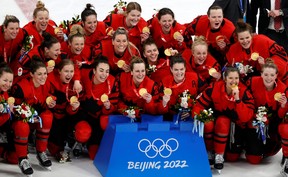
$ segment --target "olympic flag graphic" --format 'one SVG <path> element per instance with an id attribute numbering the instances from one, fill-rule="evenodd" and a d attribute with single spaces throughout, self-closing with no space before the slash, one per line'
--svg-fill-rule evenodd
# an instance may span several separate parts
<path id="1" fill-rule="evenodd" d="M 167 158 L 171 156 L 173 152 L 174 152 L 178 149 L 179 145 L 179 142 L 174 138 L 169 138 L 166 142 L 162 139 L 161 138 L 157 138 L 151 142 L 150 140 L 146 139 L 141 139 L 138 143 L 138 147 L 139 151 L 143 152 L 148 158 L 152 159 L 156 157 L 159 155 L 163 158 Z"/>

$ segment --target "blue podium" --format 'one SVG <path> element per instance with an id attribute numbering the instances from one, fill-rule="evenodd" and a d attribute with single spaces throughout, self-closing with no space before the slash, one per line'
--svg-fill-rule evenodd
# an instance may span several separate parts
<path id="1" fill-rule="evenodd" d="M 212 177 L 211 171 L 207 156 L 203 138 L 199 138 L 198 133 L 193 134 L 192 129 L 193 125 L 192 122 L 180 122 L 176 126 L 175 123 L 162 121 L 162 116 L 152 116 L 146 115 L 142 117 L 142 123 L 130 123 L 130 120 L 124 116 L 119 115 L 109 117 L 109 125 L 105 132 L 98 152 L 94 160 L 94 164 L 97 168 L 103 177 L 167 177 L 171 176 L 188 177 Z"/>

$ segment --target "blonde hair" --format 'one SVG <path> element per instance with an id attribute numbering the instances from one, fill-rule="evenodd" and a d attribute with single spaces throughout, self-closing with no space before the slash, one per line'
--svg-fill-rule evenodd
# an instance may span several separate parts
<path id="1" fill-rule="evenodd" d="M 48 9 L 44 7 L 46 6 L 45 5 L 42 1 L 38 1 L 36 5 L 36 7 L 33 12 L 33 17 L 36 18 L 38 12 L 41 11 L 47 11 L 49 13 Z"/>
<path id="2" fill-rule="evenodd" d="M 84 30 L 81 25 L 76 24 L 72 26 L 70 30 L 70 33 L 68 37 L 68 41 L 71 42 L 72 42 L 73 38 L 76 37 L 84 37 Z"/>
<path id="3" fill-rule="evenodd" d="M 276 75 L 278 72 L 278 68 L 276 64 L 274 63 L 273 59 L 269 58 L 267 58 L 264 65 L 262 67 L 262 71 L 261 69 L 262 73 L 264 69 L 267 68 L 271 68 L 276 70 Z"/>
<path id="4" fill-rule="evenodd" d="M 205 45 L 207 48 L 208 51 L 208 45 L 206 40 L 204 36 L 200 35 L 201 36 L 195 36 L 194 41 L 191 48 L 193 52 L 195 47 L 196 46 L 201 45 Z"/>
<path id="5" fill-rule="evenodd" d="M 132 10 L 136 10 L 140 12 L 141 14 L 142 10 L 140 4 L 136 2 L 129 2 L 126 8 L 126 14 L 130 13 Z"/>

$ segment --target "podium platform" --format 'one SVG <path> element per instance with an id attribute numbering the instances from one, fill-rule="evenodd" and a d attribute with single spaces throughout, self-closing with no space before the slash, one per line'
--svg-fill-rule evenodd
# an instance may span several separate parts
<path id="1" fill-rule="evenodd" d="M 199 138 L 198 133 L 192 133 L 193 122 L 180 122 L 176 125 L 172 122 L 162 122 L 162 116 L 156 116 L 143 115 L 141 123 L 130 123 L 130 119 L 122 115 L 116 116 L 114 115 L 109 117 L 110 122 L 105 132 L 98 152 L 93 162 L 103 177 L 127 177 L 131 176 L 136 177 L 173 177 L 177 176 L 182 177 L 212 177 L 211 171 L 208 160 L 203 138 Z"/>

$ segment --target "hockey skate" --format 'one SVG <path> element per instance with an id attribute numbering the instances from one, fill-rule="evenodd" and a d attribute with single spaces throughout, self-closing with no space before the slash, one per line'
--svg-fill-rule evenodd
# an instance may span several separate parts
<path id="1" fill-rule="evenodd" d="M 37 156 L 36 156 L 39 162 L 39 165 L 45 168 L 50 171 L 51 171 L 51 168 L 52 164 L 51 160 L 49 160 L 45 152 L 37 152 Z"/>
<path id="2" fill-rule="evenodd" d="M 65 150 L 63 151 L 62 151 L 56 154 L 55 156 L 56 160 L 60 163 L 71 162 L 71 159 L 69 153 L 68 154 Z"/>
<path id="3" fill-rule="evenodd" d="M 29 159 L 22 159 L 19 163 L 18 165 L 22 172 L 22 173 L 28 177 L 32 177 L 33 171 L 33 170 L 28 160 Z"/>
<path id="4" fill-rule="evenodd" d="M 215 161 L 215 154 L 211 151 L 207 151 L 207 154 L 209 162 L 210 165 L 214 165 Z"/>
<path id="5" fill-rule="evenodd" d="M 280 172 L 280 174 L 284 177 L 288 177 L 288 158 L 283 157 L 282 160 L 283 161 L 282 168 Z"/>
<path id="6" fill-rule="evenodd" d="M 72 151 L 74 157 L 77 158 L 81 156 L 82 154 L 82 144 L 78 142 L 74 142 L 76 143 L 73 145 L 71 152 Z"/>
<path id="7" fill-rule="evenodd" d="M 7 136 L 7 134 L 5 132 L 1 133 L 0 131 L 0 143 L 8 143 Z"/>
<path id="8" fill-rule="evenodd" d="M 215 154 L 215 161 L 214 168 L 217 170 L 218 174 L 221 174 L 221 171 L 224 167 L 224 160 L 223 155 L 219 154 Z"/>

